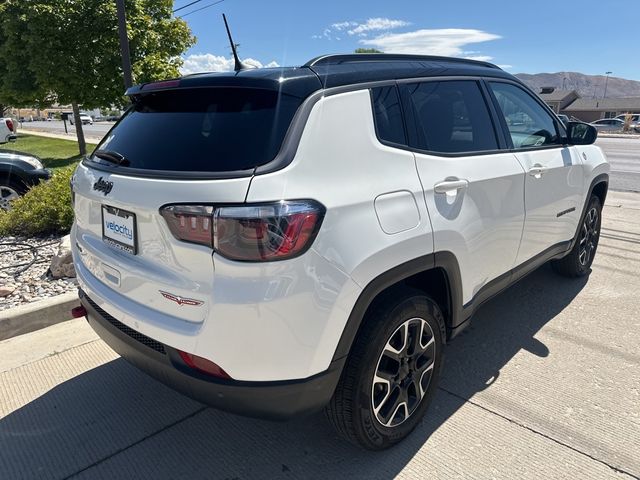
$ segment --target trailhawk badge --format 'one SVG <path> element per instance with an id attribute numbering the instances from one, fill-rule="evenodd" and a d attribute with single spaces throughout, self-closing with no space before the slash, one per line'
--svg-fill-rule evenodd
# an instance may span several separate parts
<path id="1" fill-rule="evenodd" d="M 167 299 L 177 303 L 180 306 L 186 305 L 191 306 L 201 306 L 204 302 L 199 300 L 181 297 L 164 291 L 158 291 L 162 296 Z"/>

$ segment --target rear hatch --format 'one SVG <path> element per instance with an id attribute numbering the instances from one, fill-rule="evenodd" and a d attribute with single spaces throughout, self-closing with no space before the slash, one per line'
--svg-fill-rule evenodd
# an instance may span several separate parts
<path id="1" fill-rule="evenodd" d="M 79 260 L 89 274 L 87 278 L 96 281 L 137 304 L 187 322 L 202 322 L 207 314 L 214 285 L 214 268 L 211 247 L 202 244 L 202 236 L 210 235 L 210 226 L 206 220 L 184 217 L 177 220 L 194 241 L 175 238 L 160 212 L 167 205 L 207 205 L 244 203 L 254 169 L 269 162 L 277 155 L 292 119 L 303 98 L 274 89 L 221 86 L 206 88 L 166 88 L 180 85 L 177 81 L 172 84 L 161 84 L 162 90 L 137 91 L 134 104 L 77 170 L 74 177 L 75 238 Z"/>

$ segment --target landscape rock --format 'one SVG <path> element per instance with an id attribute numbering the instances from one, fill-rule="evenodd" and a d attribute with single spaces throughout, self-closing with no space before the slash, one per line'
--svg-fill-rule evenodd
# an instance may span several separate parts
<path id="1" fill-rule="evenodd" d="M 68 277 L 76 277 L 72 259 L 70 237 L 68 234 L 67 236 L 63 237 L 56 255 L 51 258 L 50 270 L 52 278 L 57 279 Z"/>
<path id="2" fill-rule="evenodd" d="M 65 251 L 69 250 L 70 242 L 58 236 L 53 235 L 46 237 L 0 237 L 0 287 L 4 287 L 7 292 L 4 296 L 0 295 L 0 311 L 6 310 L 19 306 L 70 292 L 77 291 L 77 281 L 74 277 L 75 273 L 69 257 L 65 257 Z M 47 273 L 53 257 L 60 257 L 58 262 L 64 278 L 54 279 Z"/>
<path id="3" fill-rule="evenodd" d="M 15 291 L 15 287 L 4 286 L 0 286 L 0 297 L 5 297 L 10 295 Z"/>

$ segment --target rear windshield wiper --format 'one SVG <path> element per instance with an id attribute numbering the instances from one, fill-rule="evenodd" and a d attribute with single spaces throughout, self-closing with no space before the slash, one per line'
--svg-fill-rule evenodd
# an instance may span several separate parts
<path id="1" fill-rule="evenodd" d="M 93 155 L 101 159 L 115 164 L 121 166 L 127 166 L 131 163 L 124 156 L 117 152 L 109 150 L 96 150 Z"/>

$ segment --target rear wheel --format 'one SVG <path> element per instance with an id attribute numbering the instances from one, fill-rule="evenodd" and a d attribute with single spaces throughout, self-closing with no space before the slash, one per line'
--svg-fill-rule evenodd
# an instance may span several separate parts
<path id="1" fill-rule="evenodd" d="M 555 271 L 563 276 L 572 277 L 578 277 L 586 275 L 589 271 L 594 259 L 599 240 L 601 221 L 601 212 L 602 208 L 598 196 L 592 195 L 588 204 L 586 212 L 579 230 L 577 236 L 574 246 L 568 255 L 558 260 L 552 261 L 552 266 Z"/>
<path id="2" fill-rule="evenodd" d="M 443 341 L 443 316 L 437 304 L 419 291 L 408 289 L 389 296 L 370 311 L 364 321 L 363 330 L 356 340 L 333 398 L 326 409 L 327 417 L 339 433 L 348 440 L 370 450 L 381 450 L 389 447 L 406 437 L 419 423 L 425 413 L 436 389 L 441 365 Z"/>

